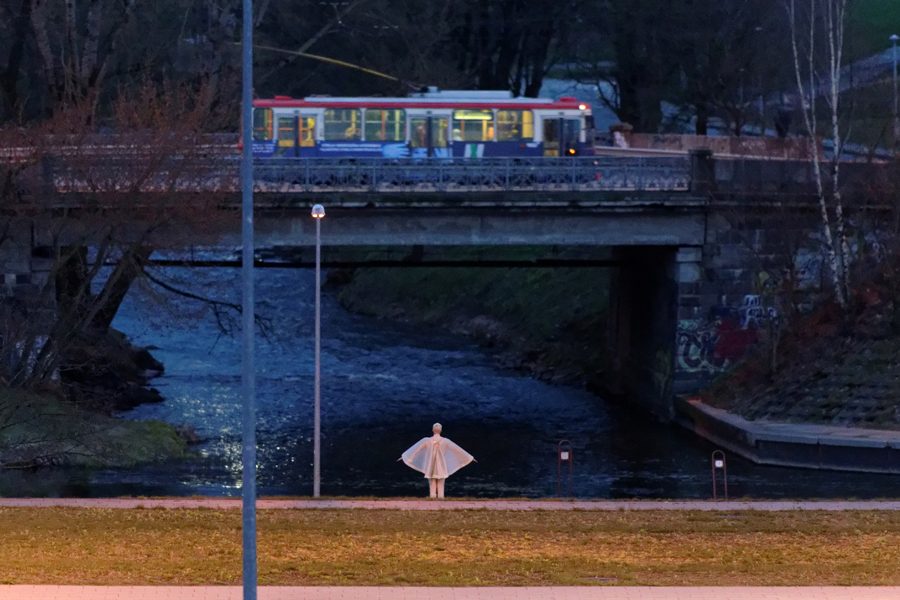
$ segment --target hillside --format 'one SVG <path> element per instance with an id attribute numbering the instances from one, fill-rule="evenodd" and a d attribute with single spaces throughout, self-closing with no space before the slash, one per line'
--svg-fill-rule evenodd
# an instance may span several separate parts
<path id="1" fill-rule="evenodd" d="M 863 287 L 845 317 L 834 305 L 823 306 L 812 314 L 799 319 L 783 335 L 776 352 L 777 368 L 771 371 L 772 347 L 762 348 L 718 381 L 701 395 L 707 403 L 736 413 L 750 420 L 763 419 L 774 421 L 811 423 L 870 428 L 900 429 L 900 298 L 896 295 L 895 271 L 887 266 L 878 281 Z"/>
<path id="2" fill-rule="evenodd" d="M 501 364 L 530 372 L 540 378 L 561 383 L 594 384 L 602 372 L 608 280 L 608 270 L 599 268 L 416 268 L 376 268 L 360 269 L 344 276 L 333 274 L 332 281 L 344 278 L 338 296 L 342 305 L 355 312 L 428 325 L 471 336 L 496 353 Z"/>

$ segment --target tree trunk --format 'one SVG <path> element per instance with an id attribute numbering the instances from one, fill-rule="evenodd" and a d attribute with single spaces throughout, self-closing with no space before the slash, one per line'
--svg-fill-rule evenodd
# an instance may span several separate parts
<path id="1" fill-rule="evenodd" d="M 48 0 L 33 0 L 31 20 L 36 42 L 43 66 L 47 86 L 52 99 L 59 100 L 61 95 L 61 85 L 57 74 L 57 70 L 47 28 L 49 24 L 48 5 Z"/>
<path id="2" fill-rule="evenodd" d="M 15 17 L 14 31 L 15 35 L 12 41 L 7 66 L 1 71 L 0 84 L 8 111 L 8 117 L 12 117 L 19 107 L 18 82 L 23 59 L 26 37 L 28 30 L 28 24 L 31 18 L 32 0 L 22 0 L 20 8 Z"/>
<path id="3" fill-rule="evenodd" d="M 74 316 L 84 313 L 88 304 L 90 280 L 88 280 L 87 247 L 81 246 L 76 248 L 63 248 L 68 256 L 60 257 L 60 263 L 54 277 L 57 310 L 62 314 L 66 314 Z"/>
<path id="4" fill-rule="evenodd" d="M 97 330 L 104 331 L 108 330 L 132 284 L 141 275 L 143 265 L 153 252 L 153 248 L 145 246 L 139 246 L 130 250 L 119 262 L 110 277 L 101 295 L 103 302 L 91 320 L 91 328 Z"/>
<path id="5" fill-rule="evenodd" d="M 702 102 L 696 105 L 696 128 L 695 133 L 698 135 L 704 136 L 708 134 L 708 125 L 710 117 L 708 107 L 706 104 Z"/>

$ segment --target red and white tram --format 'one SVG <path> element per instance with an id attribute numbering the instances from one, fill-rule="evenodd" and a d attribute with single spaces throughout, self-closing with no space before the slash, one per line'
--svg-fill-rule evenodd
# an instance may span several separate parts
<path id="1" fill-rule="evenodd" d="M 576 98 L 562 97 L 557 100 L 538 98 L 513 98 L 509 92 L 485 91 L 442 91 L 430 89 L 405 98 L 375 97 L 309 97 L 301 99 L 279 96 L 254 101 L 253 124 L 253 150 L 256 157 L 382 157 L 387 158 L 548 156 L 553 157 L 591 154 L 589 130 L 593 127 L 590 107 Z"/>

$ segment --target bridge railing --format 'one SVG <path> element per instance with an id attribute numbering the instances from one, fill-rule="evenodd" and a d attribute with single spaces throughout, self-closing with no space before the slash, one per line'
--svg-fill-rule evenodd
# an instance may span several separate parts
<path id="1" fill-rule="evenodd" d="M 682 157 L 573 157 L 569 158 L 508 158 L 401 160 L 377 158 L 356 159 L 300 158 L 257 159 L 254 163 L 254 185 L 258 191 L 266 193 L 342 192 L 497 192 L 622 190 L 627 191 L 685 191 L 691 188 L 690 160 Z M 131 155 L 118 155 L 97 160 L 93 157 L 56 157 L 43 161 L 44 172 L 61 192 L 98 192 L 235 191 L 239 189 L 237 156 L 193 157 L 171 156 L 150 165 Z"/>
<path id="2" fill-rule="evenodd" d="M 328 159 L 314 158 L 257 160 L 254 166 L 254 175 L 257 189 L 264 191 L 316 191 L 331 190 L 475 192 L 480 191 L 556 191 L 635 190 L 685 191 L 690 187 L 690 164 L 687 158 L 632 158 L 575 157 L 571 158 L 507 158 L 404 160 L 382 159 Z"/>

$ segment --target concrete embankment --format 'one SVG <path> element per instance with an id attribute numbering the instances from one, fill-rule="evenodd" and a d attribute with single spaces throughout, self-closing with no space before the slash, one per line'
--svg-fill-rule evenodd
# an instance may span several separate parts
<path id="1" fill-rule="evenodd" d="M 676 420 L 695 433 L 728 450 L 760 464 L 821 469 L 900 474 L 900 431 L 765 421 L 751 421 L 728 411 L 710 406 L 695 398 L 678 397 L 676 401 Z"/>

